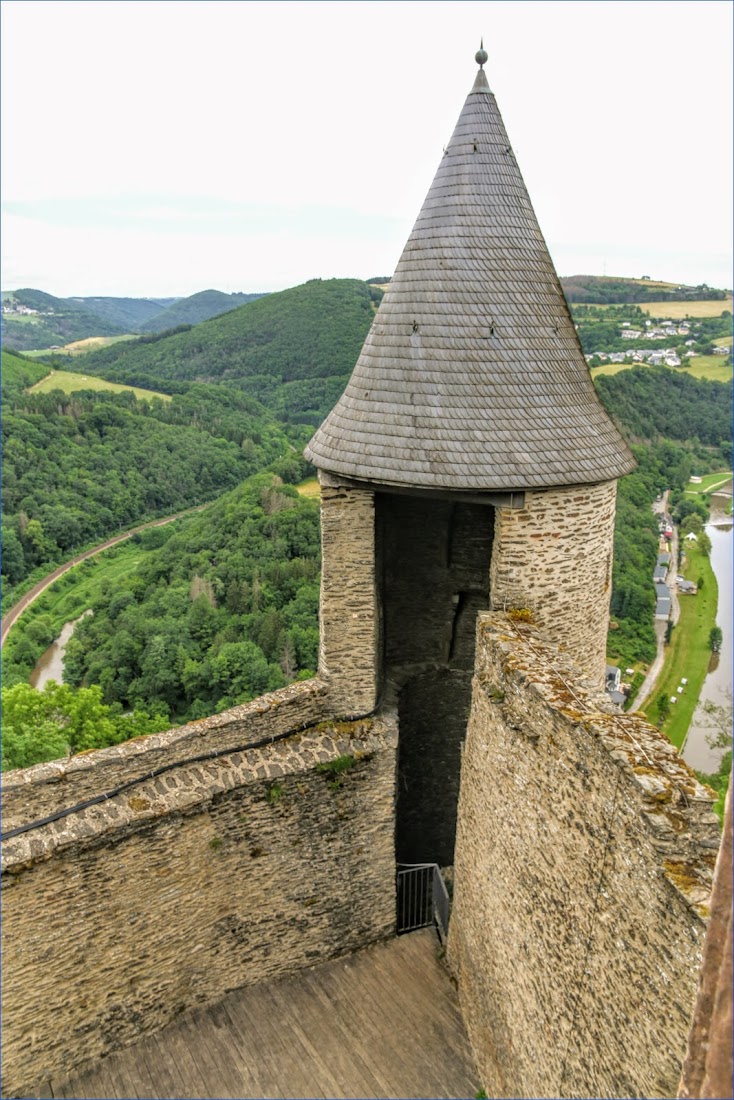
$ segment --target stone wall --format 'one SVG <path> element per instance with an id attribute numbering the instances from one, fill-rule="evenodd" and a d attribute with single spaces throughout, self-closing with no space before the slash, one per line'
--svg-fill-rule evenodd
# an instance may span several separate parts
<path id="1" fill-rule="evenodd" d="M 595 686 L 603 687 L 606 662 L 606 646 L 611 588 L 616 481 L 596 485 L 525 493 L 525 506 L 521 509 L 497 508 L 490 588 L 492 609 L 526 608 L 532 611 L 534 620 L 560 651 L 569 654 Z"/>
<path id="2" fill-rule="evenodd" d="M 712 794 L 700 784 L 663 735 L 639 717 L 612 713 L 604 699 L 579 687 L 579 672 L 542 641 L 540 631 L 498 614 L 480 615 L 471 716 L 463 759 L 455 863 L 455 891 L 448 955 L 458 980 L 461 1003 L 485 1091 L 495 1097 L 589 1096 L 662 1097 L 675 1095 L 695 999 L 713 867 L 718 845 L 718 823 L 711 811 Z"/>
<path id="3" fill-rule="evenodd" d="M 272 744 L 195 764 L 181 764 L 158 778 L 142 781 L 115 798 L 3 842 L 3 1095 L 26 1095 L 42 1079 L 62 1079 L 143 1034 L 159 1029 L 188 1007 L 216 1002 L 227 991 L 347 953 L 394 932 L 394 818 L 396 721 L 387 716 L 353 723 L 324 723 Z M 270 696 L 269 728 L 278 730 L 278 696 L 314 692 L 309 684 Z M 96 752 L 98 784 L 104 785 L 115 766 L 103 767 Z M 27 806 L 34 812 L 32 777 L 24 785 Z M 340 757 L 351 757 L 344 772 L 329 766 Z M 95 769 L 86 767 L 87 792 Z M 37 773 L 36 783 L 42 792 L 46 780 Z M 260 713 L 257 733 L 266 727 Z"/>

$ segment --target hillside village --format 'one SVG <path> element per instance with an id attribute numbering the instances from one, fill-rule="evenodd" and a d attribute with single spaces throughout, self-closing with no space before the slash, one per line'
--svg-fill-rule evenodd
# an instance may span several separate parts
<path id="1" fill-rule="evenodd" d="M 681 367 L 685 361 L 702 355 L 708 348 L 702 350 L 698 347 L 701 325 L 694 320 L 678 322 L 668 319 L 654 321 L 647 319 L 644 329 L 637 328 L 629 321 L 619 322 L 618 339 L 630 341 L 663 341 L 672 337 L 679 338 L 674 345 L 653 348 L 636 347 L 619 351 L 585 353 L 585 359 L 591 368 L 607 362 L 619 364 L 626 363 Z M 715 355 L 728 356 L 732 348 L 714 343 L 709 352 Z M 681 344 L 687 349 L 681 352 Z"/>

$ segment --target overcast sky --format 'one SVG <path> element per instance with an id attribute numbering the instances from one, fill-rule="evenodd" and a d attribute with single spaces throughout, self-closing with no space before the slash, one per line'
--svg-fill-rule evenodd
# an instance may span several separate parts
<path id="1" fill-rule="evenodd" d="M 315 277 L 368 277 L 392 273 L 474 79 L 480 35 L 490 56 L 485 68 L 559 274 L 613 274 L 732 286 L 732 5 L 726 0 L 612 0 L 473 2 L 374 0 L 367 2 L 265 2 L 4 0 L 2 4 L 2 288 L 36 287 L 58 295 L 175 296 L 213 287 L 227 291 L 275 291 Z"/>

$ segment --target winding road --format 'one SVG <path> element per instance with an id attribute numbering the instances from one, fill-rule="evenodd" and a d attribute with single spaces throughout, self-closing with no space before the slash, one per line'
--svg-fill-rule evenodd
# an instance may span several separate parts
<path id="1" fill-rule="evenodd" d="M 0 649 L 4 644 L 10 629 L 27 608 L 52 584 L 62 576 L 80 563 L 109 549 L 138 533 L 150 528 L 165 525 L 185 516 L 203 510 L 208 504 L 203 504 L 166 517 L 148 522 L 130 529 L 83 552 L 57 567 L 43 578 L 26 593 L 20 599 L 3 617 L 0 636 Z"/>

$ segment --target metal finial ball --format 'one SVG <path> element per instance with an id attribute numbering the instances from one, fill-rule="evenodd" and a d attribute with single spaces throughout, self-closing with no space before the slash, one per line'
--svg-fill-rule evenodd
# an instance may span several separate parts
<path id="1" fill-rule="evenodd" d="M 483 47 L 483 43 L 480 49 L 475 55 L 475 59 L 481 68 L 487 61 L 488 57 L 487 51 Z"/>

